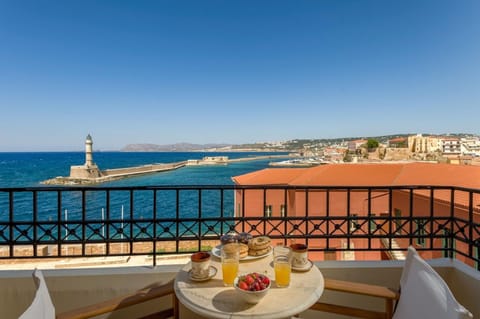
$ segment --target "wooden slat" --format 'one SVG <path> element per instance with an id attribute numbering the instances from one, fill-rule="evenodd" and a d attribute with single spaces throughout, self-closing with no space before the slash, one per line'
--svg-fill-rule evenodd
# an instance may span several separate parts
<path id="1" fill-rule="evenodd" d="M 332 313 L 360 318 L 371 319 L 385 319 L 385 313 L 356 308 L 344 306 L 318 302 L 313 305 L 310 309 Z"/>
<path id="2" fill-rule="evenodd" d="M 385 312 L 380 312 L 358 308 L 340 305 L 331 304 L 319 302 L 313 305 L 310 309 L 333 313 L 360 318 L 373 319 L 383 319 L 392 317 L 393 307 L 393 301 L 399 299 L 399 293 L 396 292 L 386 287 L 375 285 L 353 282 L 331 279 L 325 278 L 325 289 L 341 292 L 350 293 L 374 297 L 383 298 L 385 301 Z"/>
<path id="3" fill-rule="evenodd" d="M 134 293 L 118 297 L 102 302 L 68 311 L 57 315 L 56 319 L 84 319 L 93 317 L 127 307 L 145 302 L 153 299 L 169 295 L 174 294 L 173 283 L 173 279 L 168 282 L 163 284 L 156 284 L 138 291 Z M 174 313 L 177 309 L 173 309 Z"/>
<path id="4" fill-rule="evenodd" d="M 174 312 L 173 308 L 169 309 L 168 309 L 155 313 L 139 318 L 140 319 L 164 319 L 174 317 Z"/>
<path id="5" fill-rule="evenodd" d="M 325 278 L 325 289 L 337 291 L 357 294 L 370 296 L 384 298 L 394 300 L 398 300 L 400 294 L 386 287 L 380 286 L 361 283 L 337 280 Z"/>

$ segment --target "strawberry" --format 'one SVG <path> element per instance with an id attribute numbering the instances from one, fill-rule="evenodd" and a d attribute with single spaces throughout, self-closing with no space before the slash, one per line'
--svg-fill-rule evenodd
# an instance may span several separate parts
<path id="1" fill-rule="evenodd" d="M 252 285 L 250 284 L 254 283 L 255 280 L 254 279 L 251 275 L 247 275 L 245 278 L 245 282 L 249 285 Z"/>
<path id="2" fill-rule="evenodd" d="M 266 286 L 268 286 L 270 282 L 269 278 L 265 276 L 264 276 L 262 280 L 262 283 Z"/>
<path id="3" fill-rule="evenodd" d="M 244 281 L 240 281 L 238 284 L 238 287 L 243 290 L 250 290 L 247 288 L 249 288 L 248 284 Z"/>

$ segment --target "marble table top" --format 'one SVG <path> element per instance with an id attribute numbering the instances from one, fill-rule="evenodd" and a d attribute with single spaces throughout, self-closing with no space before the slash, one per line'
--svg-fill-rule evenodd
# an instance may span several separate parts
<path id="1" fill-rule="evenodd" d="M 286 288 L 280 288 L 276 287 L 273 265 L 273 257 L 270 255 L 264 258 L 248 262 L 241 262 L 239 268 L 239 274 L 253 272 L 266 273 L 273 282 L 267 295 L 257 304 L 249 304 L 243 301 L 233 287 L 224 287 L 222 279 L 222 273 L 220 260 L 212 256 L 211 265 L 218 270 L 210 280 L 201 282 L 191 280 L 188 272 L 191 268 L 191 263 L 186 264 L 177 274 L 174 287 L 177 298 L 185 307 L 198 314 L 210 318 L 251 318 L 266 319 L 287 318 L 306 310 L 318 300 L 323 293 L 324 281 L 322 274 L 314 264 L 310 270 L 303 272 L 292 272 L 290 286 Z"/>

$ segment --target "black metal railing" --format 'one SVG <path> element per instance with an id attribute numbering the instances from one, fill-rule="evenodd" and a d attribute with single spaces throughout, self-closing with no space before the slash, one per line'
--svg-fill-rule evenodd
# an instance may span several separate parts
<path id="1" fill-rule="evenodd" d="M 480 270 L 480 190 L 466 188 L 435 186 L 328 187 L 228 186 L 95 187 L 60 187 L 6 188 L 0 189 L 0 259 L 102 256 L 118 256 L 172 254 L 208 249 L 217 242 L 221 235 L 229 231 L 246 231 L 256 235 L 267 235 L 278 242 L 305 241 L 312 252 L 379 252 L 387 254 L 396 251 L 404 251 L 407 245 L 416 245 L 418 249 L 446 257 L 457 258 Z"/>

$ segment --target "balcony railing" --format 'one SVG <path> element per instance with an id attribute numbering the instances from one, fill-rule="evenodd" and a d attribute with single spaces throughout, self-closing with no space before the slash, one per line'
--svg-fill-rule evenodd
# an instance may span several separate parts
<path id="1" fill-rule="evenodd" d="M 228 186 L 97 187 L 0 188 L 0 259 L 105 256 L 119 256 L 175 254 L 208 249 L 218 241 L 221 235 L 231 230 L 251 232 L 254 236 L 267 235 L 277 242 L 303 241 L 309 245 L 310 251 L 322 258 L 344 252 L 367 253 L 376 252 L 383 258 L 397 251 L 404 251 L 407 245 L 416 245 L 418 250 L 431 253 L 432 257 L 438 256 L 456 258 L 480 270 L 480 190 L 455 187 L 432 186 L 332 187 Z"/>

